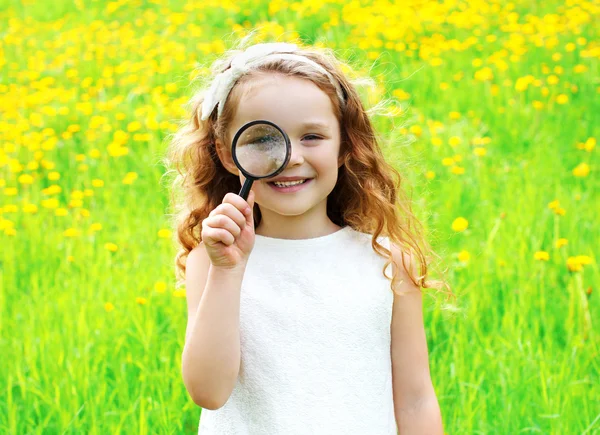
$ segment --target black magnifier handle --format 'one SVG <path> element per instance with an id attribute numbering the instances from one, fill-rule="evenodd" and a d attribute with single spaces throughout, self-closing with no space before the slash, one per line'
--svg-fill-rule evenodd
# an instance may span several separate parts
<path id="1" fill-rule="evenodd" d="M 239 197 L 240 196 L 245 200 L 247 200 L 250 191 L 254 180 L 250 178 L 246 178 L 246 179 L 239 193 Z"/>

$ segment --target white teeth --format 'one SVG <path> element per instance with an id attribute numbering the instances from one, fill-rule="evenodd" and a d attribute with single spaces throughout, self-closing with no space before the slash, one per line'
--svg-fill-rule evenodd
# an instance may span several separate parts
<path id="1" fill-rule="evenodd" d="M 289 182 L 274 182 L 275 185 L 279 187 L 287 187 L 296 185 L 304 183 L 306 180 L 305 178 L 304 180 L 300 180 Z"/>

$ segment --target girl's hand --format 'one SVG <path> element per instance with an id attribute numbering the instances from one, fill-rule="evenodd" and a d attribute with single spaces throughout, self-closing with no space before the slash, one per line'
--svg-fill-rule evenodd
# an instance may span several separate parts
<path id="1" fill-rule="evenodd" d="M 254 198 L 254 192 L 251 190 L 248 196 L 248 202 L 238 195 L 233 193 L 226 193 L 222 203 L 216 207 L 202 223 L 202 230 L 201 237 L 213 267 L 217 267 L 225 269 L 235 269 L 245 266 L 254 245 L 255 233 L 253 214 Z"/>

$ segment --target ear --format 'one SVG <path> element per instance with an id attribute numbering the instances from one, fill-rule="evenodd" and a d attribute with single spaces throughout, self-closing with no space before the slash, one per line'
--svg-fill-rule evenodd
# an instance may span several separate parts
<path id="1" fill-rule="evenodd" d="M 221 140 L 217 138 L 215 145 L 218 156 L 227 171 L 235 175 L 239 175 L 239 171 L 232 158 L 230 151 L 227 151 L 225 146 Z"/>

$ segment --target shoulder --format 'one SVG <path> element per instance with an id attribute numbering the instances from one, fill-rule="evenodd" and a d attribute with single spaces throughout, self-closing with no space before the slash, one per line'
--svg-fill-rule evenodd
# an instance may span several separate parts
<path id="1" fill-rule="evenodd" d="M 394 270 L 397 275 L 397 283 L 394 287 L 395 292 L 399 292 L 403 293 L 415 291 L 415 290 L 419 291 L 420 287 L 414 283 L 418 281 L 419 274 L 417 268 L 417 261 L 414 254 L 407 252 L 398 245 L 390 242 L 389 243 Z"/>

